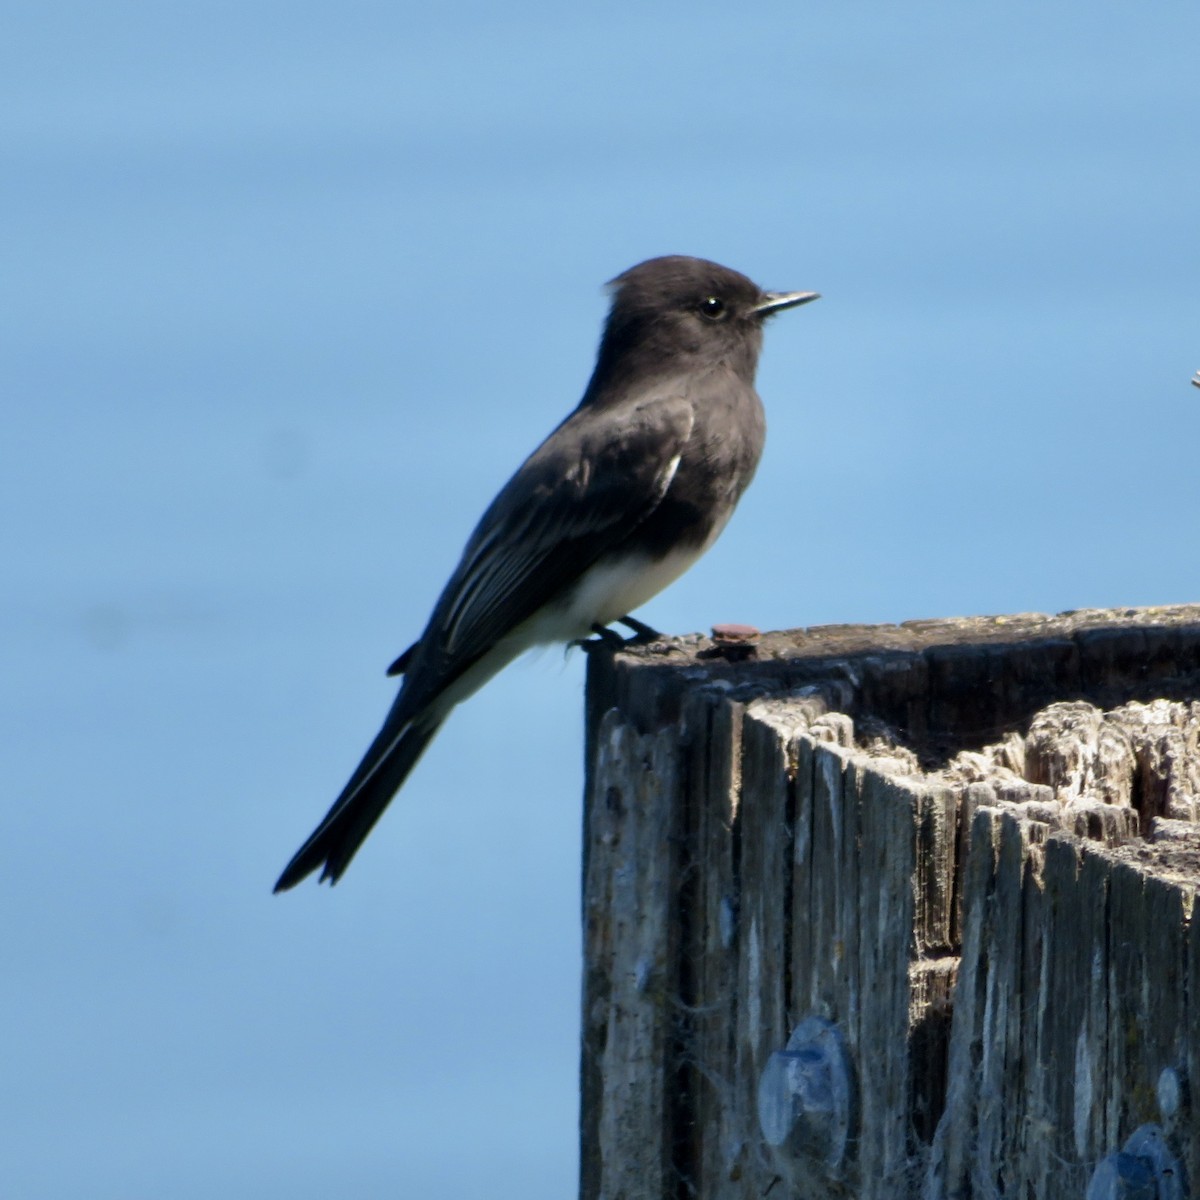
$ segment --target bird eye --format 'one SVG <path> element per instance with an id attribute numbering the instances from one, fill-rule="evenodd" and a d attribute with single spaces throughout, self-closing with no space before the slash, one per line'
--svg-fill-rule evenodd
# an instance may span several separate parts
<path id="1" fill-rule="evenodd" d="M 701 314 L 712 320 L 718 320 L 726 315 L 726 306 L 724 301 L 716 296 L 710 296 L 701 303 L 700 308 Z"/>

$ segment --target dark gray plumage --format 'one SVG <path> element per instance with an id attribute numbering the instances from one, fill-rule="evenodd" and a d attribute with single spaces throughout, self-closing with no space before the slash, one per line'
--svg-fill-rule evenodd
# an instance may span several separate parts
<path id="1" fill-rule="evenodd" d="M 617 620 L 651 636 L 652 632 L 628 615 L 686 570 L 719 535 L 758 466 L 765 434 L 762 406 L 753 386 L 765 318 L 818 297 L 813 293 L 766 293 L 742 274 L 704 260 L 674 255 L 647 261 L 617 277 L 593 376 L 578 406 L 550 435 L 502 489 L 477 526 L 421 637 L 390 669 L 405 680 L 380 732 L 326 817 L 284 870 L 274 890 L 289 889 L 316 869 L 335 883 L 452 708 L 520 653 L 538 643 L 579 640 L 594 632 L 616 639 L 606 626 Z"/>

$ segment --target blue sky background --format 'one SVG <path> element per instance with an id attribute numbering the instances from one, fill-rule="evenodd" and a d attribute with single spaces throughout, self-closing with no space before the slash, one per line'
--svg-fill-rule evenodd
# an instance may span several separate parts
<path id="1" fill-rule="evenodd" d="M 774 626 L 1200 600 L 1197 552 L 1200 330 L 1200 7 L 1179 3 L 657 4 L 11 3 L 0 35 L 0 378 L 4 415 L 0 454 L 0 747 L 3 946 L 0 1194 L 29 1200 L 233 1197 L 565 1197 L 575 1189 L 582 660 L 550 651 L 514 666 L 453 718 L 340 886 L 270 896 L 273 879 L 347 778 L 394 693 L 382 669 L 419 631 L 478 514 L 521 459 L 575 403 L 589 372 L 609 278 L 644 257 L 678 251 L 719 259 L 772 288 L 821 290 L 823 300 L 772 323 L 759 380 L 770 422 L 766 459 L 733 524 L 705 562 L 642 612 L 657 627 L 684 633 L 727 620 Z"/>

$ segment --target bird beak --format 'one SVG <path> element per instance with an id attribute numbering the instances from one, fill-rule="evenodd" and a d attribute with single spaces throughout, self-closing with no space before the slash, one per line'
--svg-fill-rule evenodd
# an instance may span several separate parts
<path id="1" fill-rule="evenodd" d="M 756 315 L 765 317 L 786 309 L 798 306 L 820 298 L 820 294 L 813 292 L 781 292 L 779 293 L 765 293 L 762 301 L 751 310 Z"/>

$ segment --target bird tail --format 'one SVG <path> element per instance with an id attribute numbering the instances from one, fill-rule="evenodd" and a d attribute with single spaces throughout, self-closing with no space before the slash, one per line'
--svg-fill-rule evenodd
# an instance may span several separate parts
<path id="1" fill-rule="evenodd" d="M 387 723 L 366 753 L 360 765 L 321 823 L 287 865 L 273 889 L 275 893 L 290 889 L 318 868 L 322 868 L 320 879 L 336 883 L 438 730 L 441 721 L 430 722 L 407 721 L 397 733 L 391 723 Z"/>

